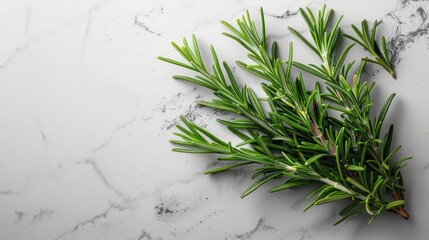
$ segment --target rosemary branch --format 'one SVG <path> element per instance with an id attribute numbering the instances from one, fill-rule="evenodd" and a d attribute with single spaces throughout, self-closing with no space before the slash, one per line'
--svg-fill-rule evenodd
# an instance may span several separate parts
<path id="1" fill-rule="evenodd" d="M 270 189 L 270 193 L 310 184 L 320 185 L 308 196 L 315 198 L 304 210 L 313 206 L 346 199 L 350 201 L 349 205 L 340 211 L 341 218 L 334 224 L 340 223 L 356 213 L 365 212 L 371 215 L 370 223 L 381 213 L 385 211 L 394 212 L 407 219 L 408 215 L 404 208 L 404 197 L 405 188 L 400 170 L 410 158 L 404 158 L 394 162 L 392 157 L 399 151 L 400 145 L 391 149 L 393 134 L 393 126 L 382 136 L 383 124 L 394 95 L 389 96 L 377 117 L 371 115 L 372 100 L 370 96 L 375 83 L 368 84 L 363 78 L 362 73 L 366 62 L 375 62 L 364 59 L 349 82 L 349 74 L 355 61 L 346 64 L 346 57 L 355 44 L 348 45 L 337 58 L 335 51 L 343 37 L 339 26 L 342 16 L 329 28 L 333 11 L 323 6 L 316 16 L 309 8 L 299 10 L 311 33 L 311 41 L 292 28 L 288 28 L 321 59 L 320 66 L 313 64 L 305 64 L 293 61 L 293 46 L 290 42 L 288 59 L 282 59 L 278 54 L 278 46 L 275 41 L 270 44 L 267 40 L 263 10 L 260 11 L 261 27 L 259 32 L 248 11 L 234 26 L 224 21 L 221 23 L 230 31 L 223 34 L 237 42 L 249 52 L 248 57 L 251 63 L 235 62 L 244 70 L 262 79 L 261 86 L 267 96 L 262 101 L 248 85 L 239 86 L 229 65 L 225 62 L 220 62 L 213 46 L 210 47 L 213 63 L 210 68 L 203 62 L 197 40 L 193 35 L 191 44 L 184 38 L 182 47 L 172 42 L 173 46 L 186 61 L 182 62 L 160 56 L 159 59 L 188 69 L 196 73 L 195 77 L 176 75 L 175 79 L 187 81 L 211 89 L 217 98 L 211 101 L 198 101 L 201 105 L 235 113 L 241 116 L 233 120 L 217 120 L 243 141 L 235 146 L 203 128 L 181 117 L 185 126 L 177 125 L 179 131 L 175 133 L 181 140 L 170 140 L 181 147 L 172 150 L 187 153 L 212 153 L 221 155 L 217 159 L 228 164 L 205 172 L 209 174 L 216 173 L 247 165 L 256 165 L 255 172 L 251 179 L 258 179 L 242 193 L 242 198 L 276 177 L 288 179 L 283 183 Z M 301 74 L 295 77 L 290 73 L 293 67 L 314 75 L 314 89 L 308 89 Z M 383 36 L 383 49 L 382 64 L 390 73 L 392 68 L 388 60 Z M 370 37 L 364 41 L 375 48 L 375 26 Z M 334 117 L 330 112 L 340 112 L 340 117 Z M 263 101 L 267 101 L 269 109 L 265 109 Z M 386 198 L 389 192 L 394 200 Z"/>

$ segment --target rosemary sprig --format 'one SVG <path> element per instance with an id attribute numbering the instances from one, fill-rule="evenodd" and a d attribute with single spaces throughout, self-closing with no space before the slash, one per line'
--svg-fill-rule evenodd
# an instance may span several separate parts
<path id="1" fill-rule="evenodd" d="M 228 141 L 223 140 L 212 133 L 182 117 L 184 126 L 177 125 L 179 132 L 174 133 L 181 139 L 170 141 L 180 146 L 173 151 L 189 153 L 211 153 L 221 155 L 216 159 L 226 163 L 224 166 L 206 171 L 206 173 L 216 173 L 247 165 L 256 166 L 252 179 L 258 179 L 241 195 L 244 197 L 274 178 L 286 178 L 285 182 L 270 189 L 270 193 L 309 184 L 319 185 L 308 197 L 314 199 L 305 209 L 318 205 L 341 200 L 348 199 L 350 204 L 339 212 L 341 216 L 337 224 L 357 213 L 365 212 L 371 215 L 370 223 L 384 211 L 394 212 L 403 217 L 409 218 L 403 206 L 405 188 L 400 171 L 408 157 L 395 162 L 391 160 L 400 147 L 391 148 L 393 133 L 393 126 L 382 136 L 383 123 L 394 95 L 388 98 L 378 116 L 371 117 L 371 108 L 373 104 L 370 95 L 375 83 L 369 84 L 362 79 L 363 61 L 349 82 L 348 74 L 354 62 L 345 64 L 346 57 L 353 45 L 346 47 L 337 59 L 333 52 L 342 37 L 339 27 L 340 18 L 332 28 L 328 30 L 332 9 L 327 12 L 324 5 L 316 19 L 310 9 L 300 11 L 312 35 L 313 44 L 296 31 L 289 27 L 304 43 L 318 55 L 321 60 L 320 67 L 314 64 L 304 64 L 293 61 L 293 47 L 291 42 L 287 61 L 281 59 L 277 52 L 278 47 L 276 42 L 267 44 L 264 15 L 261 8 L 261 31 L 258 31 L 248 12 L 238 21 L 236 26 L 222 22 L 230 32 L 222 33 L 237 42 L 249 51 L 248 57 L 252 63 L 236 62 L 239 67 L 266 81 L 261 84 L 266 96 L 262 101 L 248 85 L 239 86 L 229 65 L 225 62 L 221 64 L 213 46 L 210 46 L 213 62 L 210 69 L 203 61 L 196 38 L 192 35 L 192 45 L 184 38 L 182 47 L 172 42 L 174 48 L 181 54 L 185 62 L 159 57 L 164 61 L 189 69 L 196 73 L 196 77 L 182 76 L 174 76 L 175 79 L 188 81 L 212 90 L 217 98 L 211 101 L 199 101 L 200 105 L 236 113 L 239 117 L 230 121 L 218 119 L 218 122 L 226 126 L 232 133 L 241 138 L 242 142 L 234 146 Z M 293 66 L 310 73 L 316 77 L 313 90 L 306 88 L 302 75 L 294 77 L 290 74 Z M 340 112 L 340 117 L 333 116 L 332 111 Z M 387 197 L 390 192 L 392 199 Z"/>
<path id="2" fill-rule="evenodd" d="M 333 9 L 326 12 L 326 4 L 318 12 L 317 18 L 309 8 L 304 9 L 300 9 L 300 13 L 307 25 L 310 31 L 314 45 L 297 31 L 291 27 L 287 28 L 293 33 L 304 43 L 317 54 L 317 56 L 321 59 L 322 63 L 320 67 L 313 64 L 306 65 L 298 63 L 294 63 L 295 66 L 320 78 L 327 80 L 337 79 L 341 73 L 345 77 L 354 63 L 354 61 L 346 66 L 343 65 L 347 55 L 354 45 L 354 44 L 348 46 L 342 53 L 336 62 L 333 53 L 338 41 L 341 37 L 339 25 L 343 17 L 341 16 L 329 31 L 328 27 L 333 13 Z"/>
<path id="3" fill-rule="evenodd" d="M 383 35 L 381 38 L 381 49 L 378 45 L 375 38 L 376 38 L 377 21 L 374 21 L 371 31 L 369 28 L 367 21 L 363 20 L 361 23 L 361 31 L 355 25 L 351 25 L 353 29 L 357 36 L 357 38 L 347 34 L 344 34 L 344 36 L 359 44 L 372 55 L 373 55 L 374 59 L 371 59 L 367 57 L 361 59 L 364 61 L 374 63 L 382 66 L 385 70 L 389 72 L 394 79 L 396 79 L 396 74 L 390 61 L 388 57 L 388 54 L 385 37 Z"/>

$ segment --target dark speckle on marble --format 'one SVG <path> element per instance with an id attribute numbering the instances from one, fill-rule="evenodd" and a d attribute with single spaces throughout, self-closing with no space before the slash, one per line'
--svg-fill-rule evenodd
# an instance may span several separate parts
<path id="1" fill-rule="evenodd" d="M 153 110 L 157 112 L 165 113 L 169 111 L 173 111 L 182 108 L 184 104 L 185 104 L 192 99 L 197 99 L 202 98 L 200 94 L 196 93 L 196 89 L 195 87 L 184 93 L 180 92 L 167 99 L 164 97 L 159 101 L 158 106 L 154 109 Z"/>
<path id="2" fill-rule="evenodd" d="M 157 36 L 161 36 L 161 33 L 156 32 L 149 27 L 147 25 L 141 18 L 140 16 L 135 16 L 134 20 L 134 24 L 139 27 L 143 29 L 147 32 L 151 34 L 153 34 Z"/>
<path id="3" fill-rule="evenodd" d="M 38 213 L 37 211 L 37 213 L 33 215 L 33 219 L 35 220 L 40 219 L 47 216 L 51 215 L 53 212 L 52 210 L 42 209 L 40 209 Z"/>
<path id="4" fill-rule="evenodd" d="M 25 212 L 19 211 L 15 211 L 15 214 L 17 219 L 15 220 L 20 221 L 23 219 L 23 218 L 27 216 L 27 213 Z"/>
<path id="5" fill-rule="evenodd" d="M 193 103 L 187 108 L 183 114 L 180 115 L 184 116 L 187 119 L 192 122 L 194 122 L 197 117 L 200 117 L 201 114 L 196 110 L 201 109 L 201 106 L 195 103 Z M 169 120 L 165 120 L 163 125 L 162 128 L 162 129 L 169 130 L 179 123 L 180 119 L 181 118 L 177 117 L 176 118 Z"/>
<path id="6" fill-rule="evenodd" d="M 182 203 L 178 202 L 176 198 L 168 198 L 166 199 L 161 199 L 158 204 L 154 207 L 155 212 L 155 216 L 159 219 L 167 220 L 171 217 L 175 216 L 180 213 L 188 211 L 188 207 L 184 207 Z"/>
<path id="7" fill-rule="evenodd" d="M 157 36 L 161 36 L 162 35 L 159 31 L 153 30 L 155 29 L 149 25 L 156 23 L 156 17 L 158 17 L 164 14 L 164 8 L 163 6 L 159 4 L 155 4 L 149 11 L 145 11 L 144 13 L 139 14 L 134 17 L 134 25 L 138 27 L 143 29 L 146 32 L 153 35 Z"/>
<path id="8" fill-rule="evenodd" d="M 380 66 L 373 64 L 366 64 L 363 70 L 363 72 L 365 75 L 373 77 L 379 73 L 382 68 Z"/>
<path id="9" fill-rule="evenodd" d="M 158 216 L 162 216 L 162 215 L 174 213 L 175 211 L 172 210 L 167 207 L 164 207 L 164 204 L 162 203 L 160 204 L 156 206 L 155 205 L 156 215 Z"/>
<path id="10" fill-rule="evenodd" d="M 182 112 L 178 112 L 174 118 L 170 119 L 165 119 L 161 127 L 161 130 L 169 130 L 180 122 L 180 116 L 184 117 L 188 120 L 196 123 L 202 127 L 206 128 L 208 122 L 212 122 L 216 119 L 213 116 L 217 117 L 222 116 L 232 116 L 233 114 L 222 110 L 205 107 L 198 104 L 197 101 L 202 99 L 202 95 L 196 92 L 196 88 L 194 88 L 185 93 L 178 93 L 168 100 L 163 100 L 158 104 L 157 111 L 162 113 L 166 113 L 170 111 L 175 111 L 182 110 Z M 184 111 L 182 109 L 188 104 Z"/>
<path id="11" fill-rule="evenodd" d="M 213 212 L 209 214 L 198 222 L 199 223 L 195 224 L 189 228 L 186 232 L 188 233 L 192 231 L 193 230 L 198 227 L 206 221 L 211 218 L 218 215 L 220 213 L 216 211 L 214 212 Z M 209 225 L 207 229 L 207 230 L 211 230 L 211 226 Z"/>

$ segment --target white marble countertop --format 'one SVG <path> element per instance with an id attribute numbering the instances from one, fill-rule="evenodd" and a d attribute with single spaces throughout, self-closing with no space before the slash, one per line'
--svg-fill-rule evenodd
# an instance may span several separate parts
<path id="1" fill-rule="evenodd" d="M 113 0 L 1 0 L 0 8 L 0 239 L 10 240 L 121 239 L 139 240 L 198 239 L 289 239 L 426 239 L 429 234 L 428 180 L 429 118 L 427 103 L 429 52 L 429 1 L 404 0 L 324 1 L 267 1 L 223 0 L 219 1 Z M 196 99 L 211 99 L 207 91 L 172 79 L 170 75 L 187 72 L 158 61 L 157 55 L 177 57 L 169 43 L 195 33 L 206 50 L 210 43 L 216 46 L 221 57 L 229 61 L 245 58 L 245 50 L 220 34 L 224 30 L 219 20 L 233 21 L 248 9 L 254 17 L 262 3 L 267 15 L 268 37 L 277 40 L 285 48 L 290 40 L 294 40 L 297 54 L 304 62 L 308 56 L 301 44 L 285 28 L 290 25 L 304 31 L 303 21 L 296 10 L 300 7 L 320 8 L 323 3 L 345 17 L 342 24 L 347 32 L 351 23 L 359 23 L 361 19 L 382 20 L 380 31 L 388 38 L 398 76 L 396 81 L 375 66 L 366 70 L 377 82 L 375 97 L 383 101 L 392 91 L 398 94 L 387 120 L 395 124 L 397 142 L 403 145 L 402 154 L 415 157 L 403 171 L 407 186 L 407 209 L 412 217 L 407 221 L 386 213 L 369 226 L 365 215 L 355 217 L 336 227 L 331 226 L 337 217 L 338 204 L 318 206 L 303 214 L 302 209 L 309 203 L 304 190 L 291 190 L 269 195 L 265 186 L 244 199 L 240 199 L 241 192 L 250 184 L 250 171 L 244 170 L 211 176 L 201 174 L 214 163 L 212 155 L 185 155 L 171 152 L 170 140 L 180 113 L 210 129 L 220 129 L 214 118 L 229 116 L 195 105 Z M 244 82 L 247 75 L 238 72 Z"/>

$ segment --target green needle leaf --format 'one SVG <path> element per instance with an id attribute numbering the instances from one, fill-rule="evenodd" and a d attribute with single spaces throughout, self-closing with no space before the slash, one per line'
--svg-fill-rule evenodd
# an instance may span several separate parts
<path id="1" fill-rule="evenodd" d="M 221 172 L 232 169 L 233 168 L 240 167 L 246 165 L 251 164 L 251 162 L 241 162 L 243 163 L 239 163 L 228 165 L 221 167 L 208 170 L 203 173 L 206 174 L 212 174 Z"/>
<path id="2" fill-rule="evenodd" d="M 271 174 L 264 177 L 260 179 L 256 182 L 253 184 L 247 189 L 242 193 L 241 198 L 243 198 L 245 197 L 254 191 L 262 185 L 272 179 L 281 175 L 283 174 L 280 172 L 272 174 Z"/>
<path id="3" fill-rule="evenodd" d="M 395 201 L 390 202 L 386 205 L 386 209 L 389 210 L 394 208 L 405 204 L 405 201 L 403 200 L 397 200 Z"/>
<path id="4" fill-rule="evenodd" d="M 348 168 L 350 171 L 364 171 L 364 168 L 360 166 L 353 165 L 349 165 Z"/>

